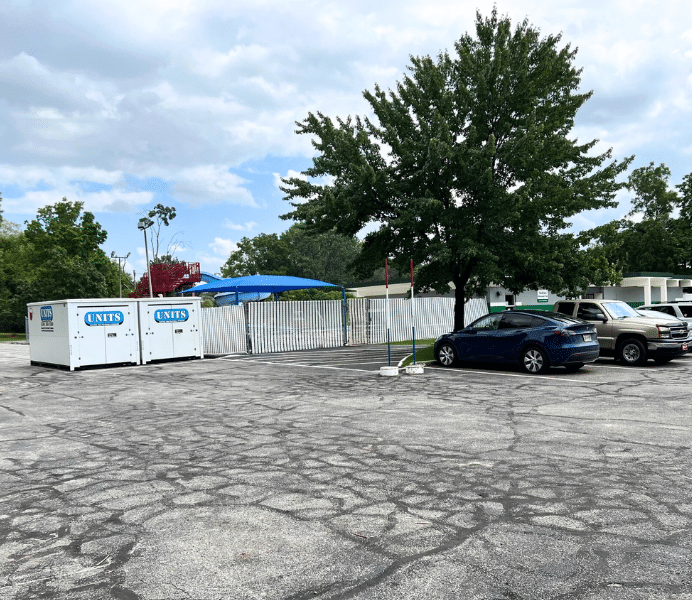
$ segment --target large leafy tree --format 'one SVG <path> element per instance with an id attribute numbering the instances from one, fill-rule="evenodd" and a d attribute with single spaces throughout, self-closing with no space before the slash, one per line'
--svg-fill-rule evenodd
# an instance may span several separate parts
<path id="1" fill-rule="evenodd" d="M 243 237 L 237 245 L 237 249 L 231 253 L 221 270 L 223 277 L 236 277 L 259 274 L 268 275 L 287 275 L 290 268 L 287 260 L 288 252 L 287 244 L 281 240 L 277 234 L 266 234 L 262 233 L 252 238 Z"/>
<path id="2" fill-rule="evenodd" d="M 222 274 L 226 277 L 234 277 L 257 274 L 274 275 L 290 275 L 321 280 L 332 283 L 343 284 L 353 276 L 350 267 L 360 251 L 360 243 L 354 236 L 344 236 L 332 231 L 316 234 L 307 232 L 304 226 L 295 224 L 282 234 L 260 234 L 252 238 L 245 237 L 238 243 L 238 247 L 229 257 L 222 269 Z"/>
<path id="3" fill-rule="evenodd" d="M 24 232 L 11 231 L 0 237 L 0 312 L 10 318 L 19 318 L 26 313 L 26 302 L 72 298 L 106 297 L 118 295 L 118 266 L 110 261 L 99 246 L 106 240 L 107 234 L 95 219 L 93 214 L 83 210 L 83 203 L 64 200 L 55 204 L 39 209 L 36 218 L 27 224 Z"/>
<path id="4" fill-rule="evenodd" d="M 494 282 L 516 290 L 541 287 L 574 292 L 590 283 L 592 263 L 603 259 L 581 251 L 578 238 L 565 232 L 570 217 L 584 210 L 614 205 L 614 194 L 622 185 L 615 181 L 630 161 L 612 161 L 610 152 L 594 153 L 595 140 L 582 143 L 569 137 L 577 111 L 592 94 L 579 92 L 580 72 L 574 65 L 576 50 L 561 45 L 561 36 L 543 36 L 525 20 L 512 31 L 511 22 L 494 11 L 488 19 L 477 14 L 475 37 L 466 33 L 455 45 L 454 57 L 443 51 L 436 57 L 412 57 L 408 75 L 390 91 L 363 92 L 375 116 L 332 120 L 319 112 L 298 123 L 297 133 L 312 136 L 317 155 L 303 177 L 285 179 L 283 189 L 294 210 L 283 216 L 304 223 L 309 229 L 353 235 L 369 223 L 378 223 L 380 228 L 366 236 L 359 262 L 362 274 L 368 272 L 387 255 L 402 272 L 411 257 L 418 267 L 418 286 L 444 292 L 454 283 L 456 300 L 455 329 L 463 327 L 465 298 Z"/>
<path id="5" fill-rule="evenodd" d="M 684 272 L 692 268 L 692 231 L 689 213 L 685 203 L 686 186 L 690 180 L 689 174 L 677 188 L 683 193 L 679 194 L 669 186 L 670 171 L 663 162 L 657 166 L 652 162 L 647 166 L 634 169 L 628 178 L 627 188 L 632 194 L 632 209 L 625 218 L 596 228 L 587 233 L 595 242 L 595 247 L 604 252 L 609 262 L 621 272 Z M 680 208 L 680 218 L 674 218 L 673 214 L 676 208 Z"/>

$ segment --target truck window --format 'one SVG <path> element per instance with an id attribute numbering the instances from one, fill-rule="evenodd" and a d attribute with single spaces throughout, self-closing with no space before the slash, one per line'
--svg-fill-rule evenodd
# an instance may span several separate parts
<path id="1" fill-rule="evenodd" d="M 603 312 L 598 305 L 592 303 L 588 303 L 582 302 L 579 306 L 577 314 L 578 318 L 589 321 L 599 320 L 600 316 L 605 316 Z"/>
<path id="2" fill-rule="evenodd" d="M 574 312 L 575 302 L 559 302 L 556 306 L 555 310 L 560 313 L 572 316 Z"/>
<path id="3" fill-rule="evenodd" d="M 692 305 L 679 305 L 679 308 L 681 312 L 683 317 L 688 318 L 692 318 Z"/>

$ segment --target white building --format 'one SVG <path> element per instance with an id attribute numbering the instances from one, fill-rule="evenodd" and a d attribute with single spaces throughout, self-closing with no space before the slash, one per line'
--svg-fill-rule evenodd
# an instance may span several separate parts
<path id="1" fill-rule="evenodd" d="M 590 287 L 583 293 L 583 298 L 622 300 L 635 307 L 640 305 L 679 300 L 692 300 L 692 278 L 665 273 L 626 273 L 619 286 Z M 509 307 L 537 309 L 550 309 L 554 303 L 565 298 L 551 293 L 547 290 L 528 290 L 516 295 L 500 286 L 490 286 L 487 291 L 487 299 L 491 312 L 501 311 Z"/>

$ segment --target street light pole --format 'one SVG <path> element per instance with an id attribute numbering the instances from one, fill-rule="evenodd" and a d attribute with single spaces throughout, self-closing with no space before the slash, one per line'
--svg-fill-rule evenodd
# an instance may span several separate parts
<path id="1" fill-rule="evenodd" d="M 146 233 L 146 230 L 154 224 L 154 221 L 146 217 L 144 217 L 139 220 L 138 225 L 138 229 L 142 230 L 144 234 L 146 259 L 149 286 L 150 298 L 153 298 L 153 294 L 151 274 L 148 253 L 148 245 Z"/>
<path id="2" fill-rule="evenodd" d="M 126 256 L 122 257 L 120 256 L 116 256 L 115 251 L 112 251 L 111 256 L 112 259 L 118 258 L 119 274 L 119 297 L 122 298 L 122 274 L 121 264 L 120 262 L 122 258 L 125 262 L 131 253 L 129 251 Z"/>

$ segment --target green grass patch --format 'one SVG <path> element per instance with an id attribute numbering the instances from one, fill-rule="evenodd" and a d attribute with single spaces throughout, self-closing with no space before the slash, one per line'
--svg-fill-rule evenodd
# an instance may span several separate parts
<path id="1" fill-rule="evenodd" d="M 0 333 L 0 343 L 5 342 L 17 342 L 22 341 L 20 342 L 26 341 L 26 334 L 10 333 Z"/>
<path id="2" fill-rule="evenodd" d="M 438 338 L 427 338 L 429 339 L 416 340 L 416 364 L 420 364 L 424 363 L 433 362 L 435 359 L 433 352 L 434 341 Z M 411 354 L 402 361 L 402 366 L 413 365 L 413 355 Z M 391 342 L 391 346 L 398 345 L 412 345 L 412 340 L 405 340 L 403 341 Z M 385 343 L 380 345 L 386 345 L 386 341 Z"/>
<path id="3" fill-rule="evenodd" d="M 416 364 L 430 363 L 436 360 L 433 353 L 433 344 L 428 345 L 419 347 L 417 342 L 416 347 Z M 411 356 L 406 357 L 402 363 L 403 367 L 413 364 L 413 355 L 409 355 Z"/>
<path id="4" fill-rule="evenodd" d="M 428 346 L 428 345 L 432 346 L 436 340 L 436 338 L 431 338 L 425 339 L 420 340 L 416 339 L 416 348 L 418 349 L 419 347 Z M 391 342 L 391 345 L 412 345 L 412 340 L 405 340 L 403 341 Z M 380 345 L 386 345 L 386 341 L 385 343 Z"/>

